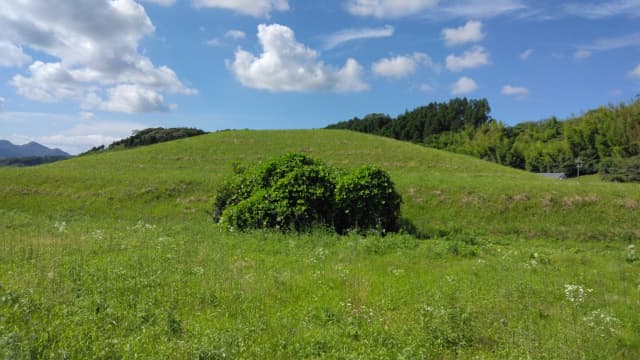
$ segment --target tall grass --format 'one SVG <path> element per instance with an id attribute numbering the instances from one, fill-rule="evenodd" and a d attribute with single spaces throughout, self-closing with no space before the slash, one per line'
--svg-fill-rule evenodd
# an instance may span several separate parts
<path id="1" fill-rule="evenodd" d="M 127 151 L 109 153 L 28 169 L 0 169 L 0 358 L 176 358 L 199 359 L 236 358 L 480 358 L 591 359 L 640 357 L 640 261 L 637 253 L 639 194 L 637 185 L 554 181 L 472 159 L 376 137 L 337 131 L 227 132 Z M 227 233 L 210 223 L 208 213 L 216 187 L 235 163 L 263 159 L 289 151 L 305 151 L 334 165 L 351 167 L 370 162 L 388 170 L 402 193 L 404 214 L 431 239 L 421 241 L 405 234 L 382 237 L 352 234 L 342 237 L 321 231 L 301 234 L 255 233 Z"/>

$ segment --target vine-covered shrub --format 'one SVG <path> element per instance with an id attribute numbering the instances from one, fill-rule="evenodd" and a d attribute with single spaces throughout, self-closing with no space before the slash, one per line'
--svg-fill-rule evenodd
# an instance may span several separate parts
<path id="1" fill-rule="evenodd" d="M 351 230 L 363 231 L 373 229 L 384 233 L 398 230 L 401 199 L 387 173 L 372 166 L 366 166 L 347 172 L 330 167 L 303 154 L 292 153 L 247 167 L 235 167 L 233 175 L 225 181 L 218 191 L 213 208 L 213 220 L 231 228 L 242 230 L 272 228 L 287 231 L 292 230 L 299 231 L 318 226 L 332 228 L 341 234 Z"/>
<path id="2" fill-rule="evenodd" d="M 397 231 L 399 226 L 401 197 L 396 191 L 389 175 L 382 170 L 371 166 L 363 166 L 346 175 L 339 179 L 336 189 L 336 204 L 338 205 L 335 222 L 336 228 L 339 232 L 352 228 L 361 229 L 383 229 L 387 231 Z"/>

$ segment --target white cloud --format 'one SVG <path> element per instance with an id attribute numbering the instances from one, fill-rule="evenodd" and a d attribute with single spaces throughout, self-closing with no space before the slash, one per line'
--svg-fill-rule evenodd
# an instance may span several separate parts
<path id="1" fill-rule="evenodd" d="M 245 38 L 246 38 L 246 33 L 240 30 L 229 30 L 224 34 L 223 38 L 228 39 L 237 40 L 241 40 Z M 224 45 L 224 41 L 220 37 L 216 37 L 206 41 L 205 44 L 212 47 L 216 47 Z"/>
<path id="2" fill-rule="evenodd" d="M 479 88 L 477 84 L 473 79 L 466 77 L 461 77 L 458 81 L 451 85 L 450 89 L 452 95 L 462 95 L 470 93 L 475 91 Z"/>
<path id="3" fill-rule="evenodd" d="M 343 30 L 330 35 L 325 42 L 325 49 L 331 49 L 344 43 L 355 40 L 374 38 L 392 37 L 394 33 L 394 27 L 387 25 L 381 28 L 371 28 L 349 29 Z"/>
<path id="4" fill-rule="evenodd" d="M 85 111 L 81 111 L 79 114 L 80 117 L 84 120 L 90 121 L 92 120 L 96 120 L 97 117 L 96 116 L 94 113 Z"/>
<path id="5" fill-rule="evenodd" d="M 207 45 L 213 47 L 221 46 L 224 43 L 218 38 L 215 38 L 208 40 L 204 43 Z"/>
<path id="6" fill-rule="evenodd" d="M 138 130 L 150 127 L 149 126 L 137 123 L 125 122 L 84 122 L 76 125 L 69 129 L 60 131 L 51 135 L 41 136 L 36 137 L 32 140 L 52 148 L 59 148 L 72 154 L 77 154 L 85 151 L 95 146 L 104 145 L 108 145 L 115 141 L 122 139 L 131 135 L 133 130 Z"/>
<path id="7" fill-rule="evenodd" d="M 528 60 L 534 52 L 534 50 L 532 49 L 528 49 L 524 51 L 520 54 L 520 59 L 524 61 Z"/>
<path id="8" fill-rule="evenodd" d="M 438 2 L 438 0 L 349 0 L 347 4 L 347 9 L 351 14 L 361 16 L 371 16 L 379 18 L 395 18 L 420 13 L 427 9 L 434 7 Z"/>
<path id="9" fill-rule="evenodd" d="M 481 41 L 485 38 L 485 34 L 482 32 L 482 28 L 483 24 L 479 21 L 468 21 L 465 25 L 457 28 L 447 28 L 442 30 L 442 34 L 448 47 L 473 42 L 477 42 Z"/>
<path id="10" fill-rule="evenodd" d="M 346 7 L 351 14 L 359 16 L 370 16 L 380 18 L 397 18 L 407 16 L 426 16 L 433 19 L 454 18 L 474 18 L 476 19 L 493 17 L 528 9 L 523 0 L 494 0 L 490 2 L 483 0 L 450 0 L 445 3 L 438 0 L 348 0 Z"/>
<path id="11" fill-rule="evenodd" d="M 240 30 L 230 30 L 226 32 L 225 35 L 226 38 L 230 38 L 236 40 L 244 39 L 246 37 L 246 33 Z"/>
<path id="12" fill-rule="evenodd" d="M 457 72 L 461 71 L 465 69 L 474 68 L 490 64 L 491 63 L 489 55 L 482 46 L 476 46 L 465 52 L 462 56 L 458 56 L 451 54 L 447 56 L 446 61 L 446 68 L 453 72 Z"/>
<path id="13" fill-rule="evenodd" d="M 280 92 L 298 92 L 323 90 L 342 91 L 362 91 L 370 88 L 362 81 L 363 69 L 354 59 L 348 59 L 343 68 L 339 69 L 326 65 L 320 60 L 317 52 L 298 42 L 292 29 L 279 24 L 269 25 L 258 25 L 258 38 L 264 52 L 256 56 L 239 48 L 236 52 L 234 60 L 226 62 L 229 68 L 243 85 L 252 88 Z"/>
<path id="14" fill-rule="evenodd" d="M 55 102 L 65 99 L 80 100 L 83 96 L 85 89 L 81 81 L 69 70 L 64 67 L 61 62 L 53 63 L 45 63 L 37 61 L 29 66 L 30 76 L 15 75 L 10 82 L 16 89 L 20 95 L 34 101 L 43 102 Z"/>
<path id="15" fill-rule="evenodd" d="M 592 44 L 580 47 L 582 49 L 593 51 L 606 51 L 619 49 L 633 47 L 640 47 L 640 33 L 633 33 L 626 35 L 617 37 L 605 38 L 596 39 Z"/>
<path id="16" fill-rule="evenodd" d="M 529 92 L 528 88 L 523 87 L 519 87 L 510 85 L 506 85 L 502 87 L 501 93 L 504 95 L 513 95 L 521 97 L 522 96 L 526 96 Z"/>
<path id="17" fill-rule="evenodd" d="M 442 14 L 437 14 L 436 18 L 442 17 L 461 18 L 472 18 L 476 19 L 485 18 L 490 18 L 512 13 L 528 10 L 528 7 L 523 0 L 494 0 L 490 1 L 484 0 L 454 0 L 446 2 L 448 5 L 442 7 Z"/>
<path id="18" fill-rule="evenodd" d="M 640 0 L 611 0 L 609 1 L 603 1 L 596 3 L 586 3 L 584 2 L 568 4 L 564 6 L 565 11 L 569 14 L 590 19 L 597 19 L 620 15 L 640 17 Z"/>
<path id="19" fill-rule="evenodd" d="M 57 3 L 53 8 L 47 0 L 7 1 L 0 13 L 0 27 L 6 40 L 18 46 L 27 46 L 56 59 L 49 62 L 36 61 L 28 68 L 28 73 L 15 75 L 11 82 L 19 94 L 32 100 L 50 102 L 69 100 L 81 102 L 86 97 L 92 94 L 98 96 L 124 85 L 143 87 L 148 91 L 191 95 L 197 92 L 193 89 L 187 88 L 178 78 L 174 71 L 167 67 L 154 65 L 151 60 L 138 51 L 141 40 L 156 31 L 142 6 L 132 0 L 121 0 L 89 2 L 82 0 L 68 0 Z"/>
<path id="20" fill-rule="evenodd" d="M 0 67 L 21 67 L 31 62 L 32 58 L 24 53 L 23 49 L 19 46 L 7 41 L 0 41 Z"/>
<path id="21" fill-rule="evenodd" d="M 96 121 L 79 120 L 77 114 L 41 113 L 13 112 L 0 113 L 0 128 L 4 130 L 4 137 L 16 144 L 23 144 L 31 141 L 35 141 L 52 148 L 59 148 L 72 154 L 76 154 L 85 151 L 94 146 L 107 145 L 115 141 L 131 135 L 132 131 L 156 126 L 156 124 L 147 124 L 132 122 L 108 120 Z"/>
<path id="22" fill-rule="evenodd" d="M 372 71 L 379 76 L 398 79 L 408 76 L 416 72 L 419 66 L 422 65 L 430 67 L 433 67 L 434 65 L 430 57 L 426 54 L 417 52 L 411 55 L 398 56 L 391 58 L 385 58 L 375 62 L 372 66 Z"/>
<path id="23" fill-rule="evenodd" d="M 573 55 L 574 58 L 577 59 L 583 59 L 588 58 L 592 56 L 592 52 L 588 50 L 582 49 L 578 49 L 580 50 L 575 51 Z"/>
<path id="24" fill-rule="evenodd" d="M 174 108 L 175 104 L 167 106 L 162 95 L 152 89 L 136 85 L 126 85 L 122 85 L 109 89 L 109 96 L 108 100 L 98 100 L 97 107 L 106 111 L 128 113 L 157 112 L 166 112 Z"/>
<path id="25" fill-rule="evenodd" d="M 590 57 L 596 52 L 600 52 L 609 51 L 627 48 L 640 47 L 640 33 L 632 33 L 625 35 L 616 37 L 602 38 L 597 39 L 590 44 L 581 46 L 574 52 L 573 57 L 576 59 L 584 59 Z"/>
<path id="26" fill-rule="evenodd" d="M 162 6 L 171 6 L 175 4 L 176 2 L 176 0 L 142 0 L 142 1 L 147 3 L 151 3 Z"/>
<path id="27" fill-rule="evenodd" d="M 629 76 L 640 79 L 640 63 L 638 66 L 629 73 Z"/>
<path id="28" fill-rule="evenodd" d="M 435 88 L 431 85 L 424 83 L 419 86 L 419 90 L 423 92 L 431 92 L 435 91 Z"/>
<path id="29" fill-rule="evenodd" d="M 234 11 L 241 14 L 257 17 L 269 17 L 272 11 L 288 11 L 289 7 L 288 0 L 193 0 L 193 4 L 197 7 L 220 8 Z"/>
<path id="30" fill-rule="evenodd" d="M 5 101 L 6 101 L 4 97 L 0 97 L 0 113 L 4 112 L 4 105 Z"/>

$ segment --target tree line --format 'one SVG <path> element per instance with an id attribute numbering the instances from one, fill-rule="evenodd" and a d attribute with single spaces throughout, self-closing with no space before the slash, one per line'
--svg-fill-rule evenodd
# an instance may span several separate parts
<path id="1" fill-rule="evenodd" d="M 576 176 L 579 165 L 581 174 L 600 173 L 605 180 L 618 181 L 639 181 L 640 177 L 637 170 L 640 163 L 640 100 L 601 107 L 563 121 L 554 117 L 540 121 L 526 122 L 511 126 L 490 117 L 491 109 L 486 99 L 474 100 L 457 98 L 445 103 L 432 103 L 401 114 L 395 118 L 382 114 L 369 114 L 362 119 L 356 118 L 328 126 L 329 129 L 345 129 L 380 135 L 421 144 L 431 147 L 474 156 L 486 160 L 509 166 L 534 172 L 560 172 L 570 176 Z"/>
<path id="2" fill-rule="evenodd" d="M 114 142 L 107 147 L 103 145 L 95 147 L 80 155 L 85 155 L 99 152 L 107 150 L 112 150 L 125 149 L 165 142 L 185 138 L 206 134 L 206 132 L 202 130 L 193 128 L 165 128 L 160 127 L 156 128 L 149 128 L 142 130 L 134 130 L 131 136 Z"/>

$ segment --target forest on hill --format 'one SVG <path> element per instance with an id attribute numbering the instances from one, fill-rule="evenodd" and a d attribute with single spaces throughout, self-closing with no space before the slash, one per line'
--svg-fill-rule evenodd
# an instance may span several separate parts
<path id="1" fill-rule="evenodd" d="M 579 167 L 582 175 L 600 173 L 603 179 L 623 182 L 640 180 L 640 101 L 600 107 L 575 117 L 561 121 L 554 117 L 540 121 L 526 122 L 511 126 L 490 117 L 491 107 L 486 99 L 456 98 L 444 103 L 432 103 L 401 114 L 394 118 L 384 114 L 370 114 L 361 119 L 357 117 L 350 120 L 328 125 L 327 129 L 344 129 L 385 136 L 472 156 L 505 165 L 534 172 L 553 172 L 564 173 L 569 176 L 576 176 Z"/>
<path id="2" fill-rule="evenodd" d="M 107 147 L 103 145 L 91 149 L 81 155 L 96 153 L 107 150 L 129 149 L 141 146 L 145 146 L 180 139 L 206 134 L 207 132 L 199 129 L 182 127 L 178 128 L 165 128 L 160 127 L 156 128 L 149 128 L 141 130 L 135 130 L 131 136 L 114 142 Z"/>

